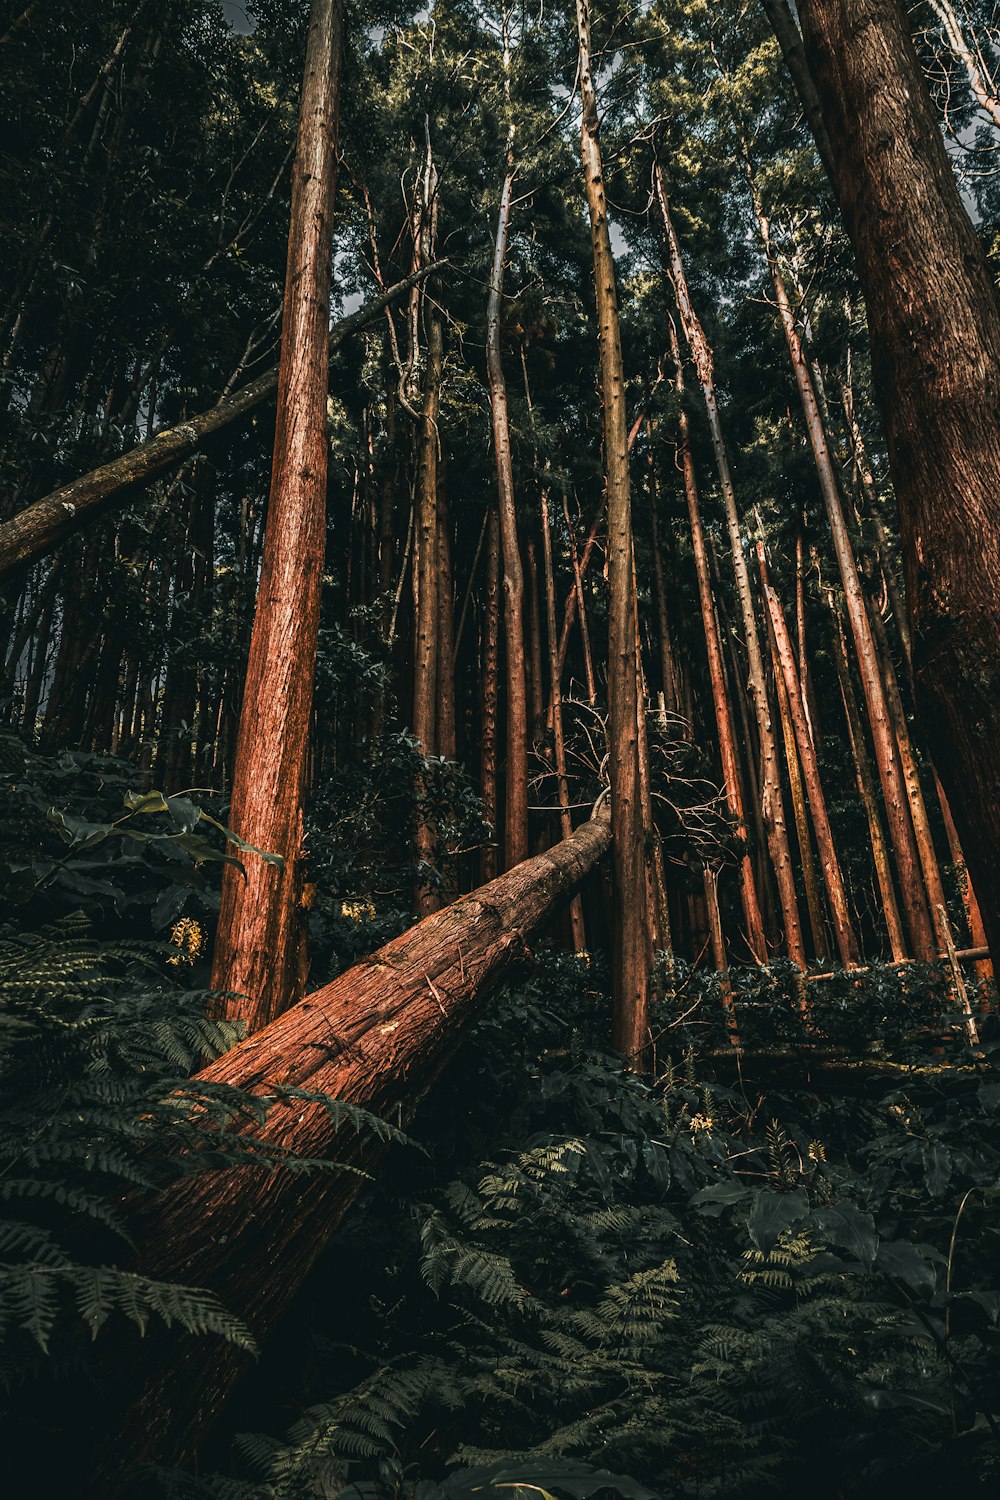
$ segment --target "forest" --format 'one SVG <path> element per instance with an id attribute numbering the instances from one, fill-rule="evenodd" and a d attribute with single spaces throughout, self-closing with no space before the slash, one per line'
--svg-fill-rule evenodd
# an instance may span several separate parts
<path id="1" fill-rule="evenodd" d="M 0 23 L 0 1458 L 8 1493 L 64 1500 L 707 1500 L 975 1495 L 1000 1484 L 1000 420 L 1000 5 L 964 0 L 4 0 Z"/>

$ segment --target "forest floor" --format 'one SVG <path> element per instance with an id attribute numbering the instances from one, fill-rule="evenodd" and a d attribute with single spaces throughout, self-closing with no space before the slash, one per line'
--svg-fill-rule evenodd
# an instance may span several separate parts
<path id="1" fill-rule="evenodd" d="M 656 1080 L 632 1075 L 603 1050 L 609 1007 L 600 962 L 549 954 L 528 986 L 508 991 L 481 1022 L 413 1125 L 411 1147 L 397 1147 L 332 1245 L 205 1459 L 248 1478 L 250 1495 L 386 1494 L 477 1494 L 494 1486 L 585 1497 L 602 1489 L 630 1497 L 971 1493 L 996 1482 L 1000 1462 L 996 1402 L 1000 1365 L 1000 1221 L 996 1213 L 1000 1094 L 995 1016 L 985 1018 L 981 1056 L 969 1058 L 958 1017 L 949 1018 L 942 976 L 911 966 L 813 987 L 826 1062 L 816 1067 L 816 1033 L 805 1033 L 790 965 L 735 976 L 748 1050 L 738 1061 L 728 1044 L 714 975 L 675 973 L 676 995 L 659 1006 Z M 281 1440 L 239 1437 L 248 1431 L 286 1432 Z"/>

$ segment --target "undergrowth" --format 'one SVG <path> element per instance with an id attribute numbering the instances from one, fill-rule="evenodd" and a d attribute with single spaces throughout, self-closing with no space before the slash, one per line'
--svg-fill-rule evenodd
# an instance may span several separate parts
<path id="1" fill-rule="evenodd" d="M 879 1073 L 776 1090 L 755 1082 L 752 1058 L 726 1068 L 690 1047 L 692 979 L 679 974 L 677 994 L 659 1010 L 660 1076 L 638 1079 L 602 1049 L 608 1023 L 604 973 L 568 956 L 548 955 L 528 987 L 510 993 L 483 1019 L 449 1079 L 426 1105 L 414 1131 L 427 1153 L 395 1156 L 331 1249 L 240 1417 L 274 1419 L 267 1390 L 308 1407 L 283 1438 L 240 1436 L 227 1465 L 247 1496 L 419 1496 L 502 1487 L 571 1495 L 638 1488 L 666 1497 L 968 1493 L 994 1488 L 1000 1476 L 997 1394 L 1000 1365 L 1000 1218 L 996 1215 L 1000 1101 L 996 1027 L 986 1022 L 981 1059 L 971 1066 L 950 1026 L 926 1032 L 933 997 L 909 975 L 891 1006 L 887 972 L 826 997 L 839 1031 L 886 1012 L 896 1018 L 867 1050 L 895 1067 L 889 1088 Z M 798 982 L 780 972 L 754 979 L 793 1028 Z M 225 1494 L 236 1480 L 199 1483 L 197 1494 Z M 714 982 L 696 979 L 707 1013 Z"/>

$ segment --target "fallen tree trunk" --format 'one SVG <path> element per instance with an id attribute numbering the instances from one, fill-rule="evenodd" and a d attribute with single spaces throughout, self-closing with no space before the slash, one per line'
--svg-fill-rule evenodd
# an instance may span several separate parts
<path id="1" fill-rule="evenodd" d="M 123 503 L 134 486 L 147 481 L 198 451 L 205 439 L 242 418 L 276 394 L 279 369 L 274 367 L 200 414 L 163 431 L 98 468 L 58 488 L 0 524 L 0 580 L 35 561 L 75 531 L 104 514 L 112 505 Z M 430 265 L 412 274 L 333 327 L 329 338 L 330 357 L 351 335 L 374 321 L 389 305 L 436 268 Z"/>
<path id="2" fill-rule="evenodd" d="M 589 820 L 564 841 L 429 917 L 202 1070 L 196 1082 L 229 1085 L 266 1098 L 284 1088 L 323 1093 L 401 1124 L 441 1071 L 490 987 L 526 950 L 526 938 L 578 887 L 612 844 L 607 817 Z M 270 1172 L 247 1166 L 180 1181 L 143 1208 L 138 1223 L 139 1269 L 145 1275 L 209 1288 L 263 1340 L 283 1313 L 363 1183 L 355 1173 Z M 108 1423 L 102 1429 L 114 1435 L 96 1491 L 106 1498 L 126 1481 L 125 1467 L 143 1462 L 180 1463 L 193 1452 L 248 1364 L 247 1356 L 226 1343 L 188 1338 L 144 1344 L 136 1364 L 146 1382 L 119 1425 Z M 269 1142 L 307 1158 L 327 1157 L 368 1168 L 382 1151 L 378 1140 L 347 1135 L 323 1104 L 277 1098 L 263 1132 Z"/>

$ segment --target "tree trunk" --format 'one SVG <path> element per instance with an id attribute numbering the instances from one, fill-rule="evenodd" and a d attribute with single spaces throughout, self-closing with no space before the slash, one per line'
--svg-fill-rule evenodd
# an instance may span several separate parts
<path id="1" fill-rule="evenodd" d="M 480 793 L 484 818 L 494 831 L 490 842 L 482 847 L 480 868 L 483 881 L 492 880 L 499 872 L 500 859 L 498 817 L 497 756 L 497 720 L 500 604 L 500 529 L 496 506 L 491 506 L 488 517 L 487 542 L 486 586 L 483 607 L 481 658 L 482 697 L 480 743 Z"/>
<path id="2" fill-rule="evenodd" d="M 843 509 L 840 491 L 815 388 L 779 265 L 768 221 L 758 201 L 751 176 L 750 185 L 779 312 L 799 393 L 840 573 L 875 750 L 892 844 L 899 872 L 901 892 L 915 957 L 932 960 L 936 951 L 933 930 L 923 892 L 919 853 L 909 812 L 906 787 L 893 732 L 885 685 L 880 671 L 863 589 Z"/>
<path id="3" fill-rule="evenodd" d="M 928 4 L 940 21 L 950 48 L 965 70 L 971 91 L 978 105 L 989 117 L 994 127 L 1000 129 L 1000 98 L 997 94 L 996 82 L 988 77 L 980 59 L 967 41 L 959 18 L 950 0 L 928 0 Z"/>
<path id="4" fill-rule="evenodd" d="M 612 978 L 613 1046 L 639 1067 L 648 1047 L 649 937 L 638 737 L 639 669 L 627 425 L 616 281 L 606 206 L 596 93 L 591 69 L 589 0 L 576 0 L 582 106 L 581 145 L 584 180 L 590 220 L 598 319 L 608 520 L 609 617 L 608 694 L 608 750 L 614 842 L 613 860 L 615 912 Z"/>
<path id="5" fill-rule="evenodd" d="M 758 557 L 777 650 L 778 664 L 786 689 L 796 745 L 802 767 L 837 947 L 841 962 L 848 969 L 859 963 L 859 951 L 829 820 L 816 752 L 810 732 L 794 651 L 780 600 L 767 578 L 762 544 L 758 543 Z"/>
<path id="6" fill-rule="evenodd" d="M 668 713 L 675 718 L 683 718 L 683 699 L 668 610 L 666 581 L 661 544 L 659 519 L 658 490 L 652 440 L 652 429 L 647 419 L 648 446 L 647 459 L 648 498 L 652 527 L 652 545 L 659 648 L 661 667 L 661 677 L 665 706 Z"/>
<path id="7" fill-rule="evenodd" d="M 844 707 L 858 790 L 865 808 L 881 904 L 888 933 L 893 962 L 903 962 L 907 955 L 906 942 L 894 889 L 890 855 L 881 824 L 876 780 L 868 752 L 863 723 L 852 683 L 842 621 L 832 588 L 826 594 L 833 622 L 833 644 L 835 664 Z"/>
<path id="8" fill-rule="evenodd" d="M 541 511 L 549 667 L 549 677 L 552 711 L 553 747 L 562 838 L 568 838 L 572 832 L 572 826 L 563 727 L 562 702 L 556 629 L 555 586 L 547 489 L 543 489 L 541 495 Z M 572 899 L 569 911 L 574 952 L 586 951 L 586 945 L 582 901 L 578 895 Z"/>
<path id="9" fill-rule="evenodd" d="M 819 156 L 831 184 L 836 192 L 836 178 L 832 148 L 828 139 L 816 87 L 806 59 L 801 32 L 787 0 L 761 0 L 767 14 L 811 133 Z"/>
<path id="10" fill-rule="evenodd" d="M 788 957 L 804 968 L 805 954 L 780 784 L 780 767 L 766 688 L 766 680 L 740 521 L 715 389 L 713 355 L 690 298 L 679 245 L 670 214 L 662 168 L 654 166 L 655 187 L 668 245 L 671 278 L 681 319 L 704 398 L 724 506 L 748 660 L 750 690 L 756 716 L 761 758 L 761 809 L 779 895 Z"/>
<path id="11" fill-rule="evenodd" d="M 580 622 L 586 690 L 589 704 L 595 704 L 597 695 L 590 642 L 586 603 L 583 585 L 584 572 L 593 549 L 600 520 L 604 510 L 603 502 L 588 534 L 582 561 L 578 556 L 567 496 L 564 492 L 563 505 L 575 582 L 567 598 L 559 647 L 559 669 L 561 675 L 564 665 L 570 630 L 574 614 L 578 614 Z"/>
<path id="12" fill-rule="evenodd" d="M 488 297 L 486 350 L 497 478 L 502 559 L 503 616 L 506 670 L 506 758 L 504 840 L 504 868 L 511 868 L 525 857 L 528 847 L 528 783 L 527 768 L 528 720 L 523 597 L 524 586 L 518 534 L 506 386 L 501 353 L 501 313 L 514 169 L 509 161 L 502 187 Z"/>
<path id="13" fill-rule="evenodd" d="M 995 731 L 1000 679 L 1000 301 L 985 254 L 959 194 L 899 0 L 802 0 L 800 11 L 806 48 L 838 167 L 841 205 L 866 297 L 875 384 L 885 424 L 900 521 L 913 640 L 918 714 L 945 785 L 993 951 L 1000 951 L 1000 738 Z"/>
<path id="14" fill-rule="evenodd" d="M 709 675 L 723 775 L 723 788 L 727 809 L 736 824 L 736 832 L 742 844 L 739 862 L 739 882 L 746 941 L 755 962 L 765 963 L 768 955 L 767 944 L 749 848 L 736 750 L 736 740 L 714 600 L 693 456 L 691 451 L 688 416 L 684 404 L 684 378 L 676 330 L 670 321 L 671 348 L 675 364 L 675 386 L 679 400 L 679 449 L 691 535 L 702 621 L 708 657 Z"/>
<path id="15" fill-rule="evenodd" d="M 303 847 L 303 803 L 316 656 L 326 527 L 328 340 L 332 216 L 339 109 L 342 15 L 339 0 L 313 0 L 294 164 L 272 477 L 261 573 L 240 722 L 229 821 L 235 832 L 248 842 L 283 859 L 282 869 L 253 854 L 244 855 L 245 871 L 226 865 L 213 961 L 212 987 L 230 993 L 221 1003 L 226 1017 L 244 1019 L 251 1031 L 264 1026 L 296 999 L 302 964 L 304 916 L 301 906 Z"/>
<path id="16" fill-rule="evenodd" d="M 589 819 L 569 839 L 432 915 L 197 1074 L 196 1085 L 230 1085 L 271 1099 L 282 1087 L 329 1096 L 396 1122 L 406 1120 L 453 1053 L 468 1023 L 504 970 L 528 955 L 526 940 L 578 886 L 609 849 L 611 834 L 608 819 Z M 348 1172 L 315 1175 L 241 1167 L 182 1180 L 144 1205 L 138 1223 L 139 1267 L 145 1275 L 208 1287 L 263 1340 L 287 1307 L 364 1180 Z M 107 1452 L 104 1497 L 122 1483 L 122 1461 L 176 1463 L 190 1455 L 249 1362 L 246 1356 L 221 1342 L 187 1339 L 139 1346 L 144 1380 Z M 323 1104 L 279 1097 L 271 1106 L 262 1134 L 273 1145 L 310 1158 L 334 1155 L 352 1165 L 372 1166 L 381 1149 L 376 1138 L 354 1139 Z M 164 1364 L 149 1373 L 155 1348 L 164 1349 Z M 253 1136 L 262 1128 L 249 1120 L 234 1128 Z"/>
<path id="17" fill-rule="evenodd" d="M 439 646 L 439 535 L 437 485 L 439 447 L 438 418 L 443 362 L 443 330 L 439 313 L 427 302 L 427 349 L 423 408 L 419 433 L 414 531 L 415 629 L 412 728 L 424 757 L 438 754 L 436 717 Z M 425 811 L 419 812 L 414 840 L 415 853 L 420 863 L 433 868 L 436 861 L 436 833 Z M 417 914 L 426 915 L 438 907 L 438 895 L 430 882 L 418 879 L 415 900 Z M 422 797 L 422 786 L 417 786 L 418 800 Z"/>
<path id="18" fill-rule="evenodd" d="M 454 589 L 450 519 L 447 495 L 445 463 L 439 462 L 438 483 L 438 544 L 439 554 L 438 589 L 438 654 L 436 693 L 437 754 L 454 762 L 457 753 L 456 734 L 455 676 Z"/>

